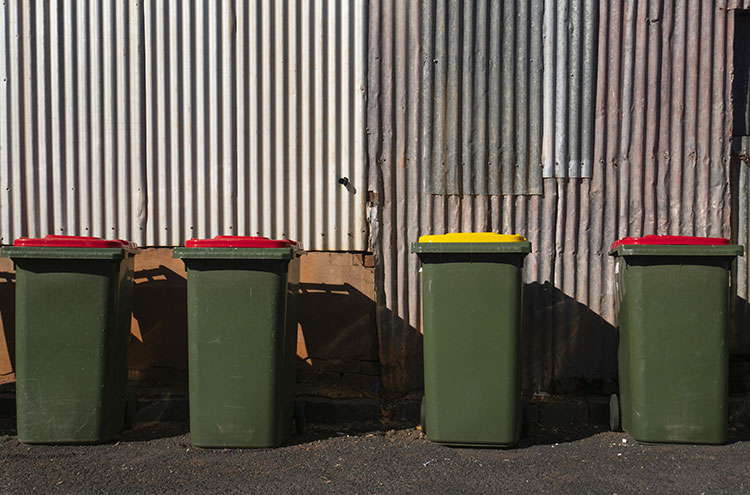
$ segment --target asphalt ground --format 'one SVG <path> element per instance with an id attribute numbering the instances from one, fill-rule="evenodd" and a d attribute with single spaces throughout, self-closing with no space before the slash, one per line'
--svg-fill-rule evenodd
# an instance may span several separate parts
<path id="1" fill-rule="evenodd" d="M 590 427 L 534 429 L 515 449 L 487 449 L 453 448 L 430 443 L 418 429 L 411 427 L 388 429 L 382 425 L 360 424 L 308 429 L 303 435 L 295 435 L 282 447 L 275 449 L 202 449 L 191 446 L 187 422 L 143 422 L 108 444 L 95 446 L 31 446 L 17 442 L 12 419 L 0 424 L 0 493 L 130 493 L 345 493 L 349 494 L 384 493 L 593 493 L 597 494 L 658 493 L 750 493 L 750 438 L 733 431 L 729 443 L 723 446 L 670 445 L 641 445 L 625 434 Z"/>

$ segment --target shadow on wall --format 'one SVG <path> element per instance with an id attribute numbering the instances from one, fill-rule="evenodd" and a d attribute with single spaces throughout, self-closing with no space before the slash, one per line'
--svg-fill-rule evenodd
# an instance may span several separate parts
<path id="1" fill-rule="evenodd" d="M 735 355 L 750 356 L 750 303 L 739 296 L 735 295 L 733 310 L 733 323 L 730 330 L 730 354 Z"/>
<path id="2" fill-rule="evenodd" d="M 734 146 L 740 147 L 733 150 L 733 155 L 730 160 L 731 222 L 731 240 L 739 244 L 746 244 L 748 236 L 747 232 L 750 225 L 740 225 L 740 212 L 746 210 L 748 201 L 747 190 L 747 176 L 749 172 L 745 154 L 746 150 L 742 149 L 742 138 L 737 138 Z M 734 355 L 750 356 L 750 310 L 750 302 L 736 294 L 733 303 L 732 311 L 733 315 L 733 323 L 730 330 L 730 353 Z M 738 263 L 736 260 L 732 268 L 732 293 L 737 294 L 738 277 L 743 277 L 747 285 L 747 273 L 741 273 L 738 268 Z M 750 245 L 745 245 L 745 251 L 744 256 L 746 260 L 750 259 Z M 742 218 L 747 222 L 747 218 Z M 743 159 L 738 158 L 742 155 Z"/>
<path id="3" fill-rule="evenodd" d="M 524 314 L 522 344 L 523 389 L 525 393 L 546 392 L 554 394 L 574 393 L 609 394 L 617 391 L 617 348 L 618 342 L 616 328 L 588 307 L 548 283 L 536 283 L 524 284 Z"/>
<path id="4" fill-rule="evenodd" d="M 582 394 L 609 394 L 617 391 L 617 335 L 615 327 L 589 308 L 550 284 L 530 283 L 523 286 L 524 309 L 521 347 L 522 388 L 525 394 L 540 392 L 555 394 L 577 393 Z M 381 308 L 381 317 L 390 324 L 395 334 L 389 341 L 395 347 L 380 349 L 384 380 L 391 390 L 412 390 L 423 386 L 423 338 L 421 333 L 385 308 Z"/>
<path id="5" fill-rule="evenodd" d="M 319 384 L 340 385 L 375 394 L 379 393 L 380 384 L 379 380 L 380 370 L 377 335 L 375 320 L 375 301 L 349 284 L 329 284 L 301 283 L 298 311 L 297 381 L 305 383 L 315 382 Z"/>
<path id="6" fill-rule="evenodd" d="M 2 334 L 0 337 L 4 339 L 0 344 L 0 382 L 3 377 L 11 377 L 15 368 L 15 273 L 7 271 L 0 271 L 0 324 L 2 328 Z"/>
<path id="7" fill-rule="evenodd" d="M 131 345 L 129 355 L 129 368 L 142 371 L 154 368 L 169 368 L 179 371 L 187 371 L 187 278 L 161 264 L 157 268 L 138 270 L 134 273 L 133 317 Z"/>
<path id="8" fill-rule="evenodd" d="M 389 329 L 390 335 L 381 335 L 380 342 L 380 358 L 382 370 L 382 375 L 386 396 L 390 399 L 424 389 L 423 335 L 419 330 L 397 315 L 392 310 L 382 305 L 378 307 L 378 319 L 381 327 Z"/>

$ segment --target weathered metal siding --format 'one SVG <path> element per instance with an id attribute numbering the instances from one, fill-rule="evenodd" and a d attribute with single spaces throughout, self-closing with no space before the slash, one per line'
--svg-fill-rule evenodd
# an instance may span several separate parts
<path id="1" fill-rule="evenodd" d="M 471 1 L 461 2 L 424 0 L 420 12 L 422 37 L 422 154 L 420 162 L 423 168 L 424 192 L 436 194 L 541 194 L 542 86 L 542 1 Z"/>
<path id="2" fill-rule="evenodd" d="M 0 102 L 0 150 L 0 243 L 22 235 L 79 234 L 128 238 L 147 245 L 178 245 L 188 237 L 232 234 L 295 238 L 308 249 L 363 250 L 367 248 L 365 208 L 366 174 L 365 132 L 366 4 L 364 0 L 247 1 L 139 1 L 113 0 L 102 2 L 7 2 L 1 11 L 3 92 Z M 338 183 L 346 176 L 348 185 Z"/>
<path id="3" fill-rule="evenodd" d="M 543 103 L 544 136 L 542 154 L 543 171 L 544 177 L 592 177 L 594 99 L 595 91 L 598 7 L 597 0 L 545 0 L 544 5 L 544 55 L 543 66 L 544 70 Z"/>
<path id="4" fill-rule="evenodd" d="M 736 319 L 731 342 L 733 351 L 737 352 L 750 353 L 750 333 L 744 329 L 750 328 L 750 265 L 747 252 L 750 245 L 750 66 L 750 12 L 738 11 L 735 16 L 733 46 L 733 82 L 732 86 L 733 108 L 732 147 L 733 155 L 730 167 L 732 190 L 732 221 L 733 231 L 737 236 L 738 241 L 746 247 L 746 255 L 737 260 L 737 297 L 735 301 L 735 309 Z"/>
<path id="5" fill-rule="evenodd" d="M 545 177 L 590 177 L 593 148 L 594 83 L 596 74 L 597 0 L 545 0 L 521 1 L 477 0 L 458 2 L 423 0 L 418 14 L 420 18 L 422 57 L 421 158 L 423 191 L 434 194 L 542 194 L 542 169 Z"/>
<path id="6" fill-rule="evenodd" d="M 408 248 L 419 234 L 487 230 L 525 234 L 534 246 L 525 266 L 525 315 L 523 345 L 524 389 L 557 392 L 588 390 L 602 392 L 613 390 L 616 377 L 616 335 L 614 325 L 613 264 L 606 251 L 619 236 L 659 233 L 730 236 L 729 169 L 731 50 L 733 19 L 724 2 L 688 2 L 599 0 L 597 12 L 597 71 L 595 97 L 594 141 L 592 179 L 544 179 L 543 196 L 430 195 L 423 192 L 423 138 L 420 130 L 431 125 L 423 110 L 427 95 L 420 84 L 425 10 L 417 2 L 371 1 L 368 117 L 371 189 L 377 192 L 378 207 L 371 213 L 378 265 L 378 317 L 383 375 L 387 391 L 404 391 L 422 385 L 418 263 Z"/>

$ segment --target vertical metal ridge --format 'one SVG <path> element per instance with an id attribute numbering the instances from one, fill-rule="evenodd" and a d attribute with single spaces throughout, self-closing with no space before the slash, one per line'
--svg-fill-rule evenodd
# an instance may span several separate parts
<path id="1" fill-rule="evenodd" d="M 597 59 L 595 53 L 597 44 L 598 0 L 545 0 L 543 21 L 544 71 L 543 97 L 544 101 L 542 159 L 544 177 L 590 178 L 592 174 L 593 140 L 593 99 Z"/>
<path id="2" fill-rule="evenodd" d="M 555 47 L 555 64 L 547 66 L 551 71 L 554 66 L 555 80 L 555 94 L 546 96 L 554 99 L 555 145 L 554 161 L 555 177 L 567 177 L 568 147 L 568 100 L 570 96 L 568 89 L 568 61 L 569 55 L 568 50 L 569 38 L 568 34 L 569 12 L 570 2 L 566 0 L 558 0 L 556 16 Z"/>
<path id="3" fill-rule="evenodd" d="M 184 121 L 180 111 L 180 102 L 184 88 L 181 76 L 183 60 L 179 48 L 179 30 L 184 29 L 176 0 L 170 0 L 163 5 L 166 12 L 161 24 L 164 30 L 160 53 L 164 53 L 163 79 L 161 79 L 163 86 L 159 99 L 163 105 L 159 112 L 163 117 L 162 130 L 165 139 L 160 143 L 165 152 L 160 158 L 164 161 L 160 165 L 165 168 L 163 179 L 165 197 L 164 201 L 170 205 L 168 213 L 164 212 L 165 225 L 169 229 L 166 235 L 168 240 L 185 237 L 182 227 L 183 208 L 172 206 L 179 203 L 182 190 L 183 163 L 185 165 L 182 125 Z M 170 29 L 171 25 L 178 29 Z"/>

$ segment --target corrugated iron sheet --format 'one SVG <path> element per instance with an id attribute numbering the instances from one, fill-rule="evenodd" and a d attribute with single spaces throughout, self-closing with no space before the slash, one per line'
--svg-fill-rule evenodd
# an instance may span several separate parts
<path id="1" fill-rule="evenodd" d="M 308 249 L 366 250 L 365 62 L 366 2 L 340 0 L 287 2 L 283 0 L 202 2 L 112 0 L 103 2 L 8 2 L 1 11 L 3 84 L 0 171 L 3 188 L 0 194 L 0 243 L 22 235 L 43 235 L 51 232 L 128 238 L 147 245 L 178 245 L 188 237 L 233 234 L 296 238 Z"/>
<path id="2" fill-rule="evenodd" d="M 0 243 L 7 243 L 22 235 L 75 234 L 142 239 L 146 220 L 143 102 L 144 92 L 142 9 L 138 1 L 98 2 L 5 2 L 0 10 L 0 77 L 2 81 L 0 100 Z"/>
<path id="3" fill-rule="evenodd" d="M 622 236 L 655 233 L 730 236 L 729 166 L 731 57 L 733 19 L 724 2 L 692 2 L 599 0 L 596 36 L 597 66 L 592 173 L 591 180 L 545 179 L 542 196 L 436 196 L 424 192 L 423 134 L 434 126 L 425 116 L 426 95 L 419 80 L 423 36 L 418 35 L 429 6 L 422 9 L 414 3 L 382 0 L 370 2 L 368 127 L 371 164 L 370 186 L 377 194 L 378 207 L 371 212 L 378 269 L 378 319 L 383 377 L 387 391 L 418 389 L 422 380 L 418 264 L 408 247 L 420 234 L 486 230 L 527 235 L 534 247 L 525 264 L 525 313 L 523 347 L 524 386 L 525 390 L 612 392 L 616 377 L 616 334 L 614 326 L 613 262 L 606 254 L 612 241 Z"/>
<path id="4" fill-rule="evenodd" d="M 730 163 L 732 207 L 732 219 L 733 233 L 746 248 L 746 255 L 737 260 L 737 295 L 735 309 L 736 320 L 731 341 L 733 352 L 750 352 L 750 332 L 744 331 L 750 323 L 750 287 L 748 283 L 750 276 L 750 264 L 747 260 L 750 256 L 747 251 L 750 246 L 750 120 L 750 12 L 736 12 L 734 20 L 733 78 L 732 85 L 733 110 L 732 145 L 733 156 Z"/>
<path id="5" fill-rule="evenodd" d="M 422 155 L 420 160 L 423 170 L 424 192 L 437 194 L 537 194 L 541 192 L 542 50 L 542 1 L 493 1 L 479 0 L 462 2 L 444 1 L 423 1 L 421 10 L 422 54 Z"/>
<path id="6" fill-rule="evenodd" d="M 748 261 L 750 246 L 750 137 L 736 139 L 736 154 L 731 163 L 732 181 L 734 186 L 732 191 L 733 201 L 733 223 L 737 236 L 738 242 L 745 246 L 745 256 L 737 259 L 737 296 L 734 307 L 735 315 L 735 323 L 730 340 L 730 351 L 739 354 L 750 354 L 750 334 L 747 330 L 750 324 L 750 265 Z"/>
<path id="7" fill-rule="evenodd" d="M 544 134 L 542 154 L 543 174 L 545 178 L 558 177 L 592 177 L 594 107 L 598 14 L 598 0 L 545 0 L 544 7 L 543 32 L 544 43 L 543 126 Z"/>
<path id="8" fill-rule="evenodd" d="M 422 154 L 421 158 L 423 190 L 433 194 L 542 194 L 542 168 L 545 177 L 590 177 L 593 152 L 593 120 L 596 68 L 597 0 L 536 0 L 530 1 L 473 0 L 464 2 L 424 1 L 419 12 L 421 32 Z"/>

